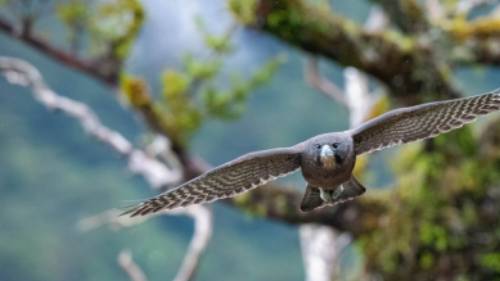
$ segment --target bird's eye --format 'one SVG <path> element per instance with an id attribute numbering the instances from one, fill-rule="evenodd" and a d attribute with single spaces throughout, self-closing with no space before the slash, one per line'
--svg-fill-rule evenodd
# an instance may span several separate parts
<path id="1" fill-rule="evenodd" d="M 315 148 L 318 149 L 320 149 L 321 145 L 319 144 L 315 144 Z"/>
<path id="2" fill-rule="evenodd" d="M 337 147 L 338 149 L 339 144 L 337 143 L 333 143 L 331 146 L 336 149 Z"/>

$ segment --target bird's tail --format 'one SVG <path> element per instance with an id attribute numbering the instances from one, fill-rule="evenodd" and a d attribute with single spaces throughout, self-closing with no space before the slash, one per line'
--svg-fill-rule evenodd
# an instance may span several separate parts
<path id="1" fill-rule="evenodd" d="M 325 203 L 324 202 L 320 196 L 320 192 L 318 187 L 312 186 L 308 184 L 303 198 L 300 207 L 301 211 L 306 212 L 311 211 L 323 205 Z"/>
<path id="2" fill-rule="evenodd" d="M 340 203 L 351 200 L 363 194 L 366 190 L 366 189 L 356 178 L 352 176 L 351 179 L 341 185 L 342 187 L 341 193 L 340 193 L 338 197 L 334 198 L 334 200 L 333 204 Z"/>

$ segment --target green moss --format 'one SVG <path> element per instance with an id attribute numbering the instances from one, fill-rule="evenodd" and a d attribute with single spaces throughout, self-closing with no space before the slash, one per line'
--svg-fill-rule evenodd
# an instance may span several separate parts
<path id="1" fill-rule="evenodd" d="M 430 252 L 424 252 L 420 257 L 419 262 L 419 266 L 423 269 L 429 269 L 433 266 L 435 262 L 434 257 Z"/>
<path id="2" fill-rule="evenodd" d="M 490 253 L 500 246 L 500 235 L 493 235 L 495 229 L 496 213 L 500 212 L 497 197 L 491 198 L 492 191 L 498 183 L 500 165 L 497 160 L 486 158 L 480 154 L 477 140 L 472 133 L 471 128 L 465 128 L 436 138 L 430 145 L 415 144 L 402 148 L 395 160 L 394 164 L 397 181 L 397 187 L 388 198 L 389 211 L 380 219 L 383 223 L 380 227 L 362 235 L 361 246 L 366 256 L 368 267 L 375 272 L 381 273 L 386 280 L 403 280 L 415 278 L 422 280 L 437 274 L 441 270 L 439 266 L 441 260 L 452 262 L 455 275 L 466 279 L 483 280 L 486 273 L 497 269 L 497 256 Z M 482 256 L 481 261 L 471 257 L 471 249 Z M 464 264 L 478 267 L 473 271 L 463 268 Z M 419 277 L 411 276 L 411 272 L 419 272 Z M 484 209 L 484 202 L 488 202 L 489 209 Z M 474 244 L 479 240 L 483 241 L 483 245 Z"/>
<path id="3" fill-rule="evenodd" d="M 162 106 L 166 124 L 171 130 L 175 131 L 182 143 L 186 143 L 190 136 L 202 126 L 202 114 L 200 110 L 192 100 L 189 93 L 190 87 L 190 78 L 184 74 L 173 70 L 166 70 L 162 76 L 162 90 L 163 104 Z"/>
<path id="4" fill-rule="evenodd" d="M 122 74 L 120 81 L 120 87 L 121 91 L 125 96 L 126 100 L 135 107 L 141 107 L 151 103 L 151 100 L 146 82 L 143 80 L 130 75 Z"/>
<path id="5" fill-rule="evenodd" d="M 233 202 L 234 201 L 236 205 L 243 207 L 247 206 L 250 202 L 251 204 L 251 193 L 250 193 L 246 192 L 248 193 L 244 193 L 233 198 Z"/>
<path id="6" fill-rule="evenodd" d="M 275 200 L 275 203 L 274 204 L 279 213 L 286 213 L 288 208 L 288 200 L 286 196 L 282 195 L 278 195 L 274 200 Z"/>
<path id="7" fill-rule="evenodd" d="M 480 264 L 486 268 L 487 268 L 496 272 L 500 273 L 500 252 L 491 252 L 493 253 L 488 253 L 481 255 L 480 260 Z"/>
<path id="8" fill-rule="evenodd" d="M 92 38 L 99 44 L 104 44 L 104 50 L 110 49 L 116 58 L 123 59 L 128 55 L 130 48 L 136 37 L 145 19 L 145 12 L 139 0 L 124 0 L 122 1 L 106 1 L 99 4 L 93 18 L 89 20 Z"/>
<path id="9" fill-rule="evenodd" d="M 56 14 L 61 21 L 65 24 L 72 27 L 86 23 L 89 17 L 89 12 L 87 7 L 83 1 L 79 0 L 72 0 L 67 3 L 63 3 L 59 4 L 56 8 Z"/>
<path id="10" fill-rule="evenodd" d="M 255 23 L 255 15 L 257 3 L 257 0 L 230 0 L 228 1 L 229 9 L 233 14 L 241 23 L 246 24 L 251 24 Z"/>
<path id="11" fill-rule="evenodd" d="M 172 70 L 166 70 L 162 76 L 162 82 L 163 90 L 162 92 L 164 99 L 171 102 L 176 101 L 181 98 L 186 94 L 190 82 L 187 76 L 179 72 Z M 182 99 L 181 102 L 185 102 Z"/>

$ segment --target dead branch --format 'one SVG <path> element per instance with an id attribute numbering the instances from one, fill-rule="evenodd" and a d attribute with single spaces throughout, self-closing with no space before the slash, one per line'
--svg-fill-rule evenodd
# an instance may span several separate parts
<path id="1" fill-rule="evenodd" d="M 245 195 L 250 199 L 243 201 L 237 198 L 228 199 L 223 201 L 239 209 L 257 214 L 268 219 L 291 224 L 295 224 L 314 223 L 331 226 L 343 231 L 352 231 L 355 235 L 368 228 L 376 227 L 376 225 L 371 223 L 367 224 L 359 223 L 360 219 L 369 218 L 374 218 L 383 213 L 386 207 L 384 201 L 377 199 L 373 200 L 371 199 L 344 204 L 335 209 L 323 209 L 315 212 L 305 213 L 299 211 L 298 207 L 302 194 L 295 190 L 275 184 L 269 184 Z M 197 176 L 207 171 L 211 167 L 204 160 L 190 153 L 186 148 L 172 140 L 171 147 L 173 154 L 169 154 L 178 160 L 183 169 L 183 181 Z M 53 54 L 50 49 L 38 48 L 38 44 L 33 44 L 28 40 L 19 37 L 12 26 L 3 24 L 0 18 L 0 30 L 4 30 L 6 34 L 39 50 L 59 62 L 70 67 L 74 67 L 73 60 L 79 60 L 71 56 L 66 60 L 66 56 L 61 57 Z M 145 116 L 144 120 L 149 125 L 152 130 L 168 139 L 170 132 L 159 129 L 157 125 L 159 122 L 159 117 L 149 112 L 140 112 Z M 97 71 L 91 75 L 98 80 L 103 79 Z M 115 89 L 117 85 L 117 80 L 112 83 L 107 84 L 111 89 Z M 283 208 L 279 208 L 277 202 L 284 202 L 286 206 Z M 163 156 L 158 158 L 163 160 Z M 135 166 L 139 168 L 142 166 Z"/>
<path id="2" fill-rule="evenodd" d="M 148 280 L 145 275 L 143 271 L 141 269 L 135 262 L 132 257 L 131 251 L 127 250 L 123 250 L 119 253 L 118 258 L 118 263 L 123 270 L 127 273 L 131 281 L 146 281 Z"/>
<path id="3" fill-rule="evenodd" d="M 315 223 L 333 226 L 341 230 L 358 233 L 366 227 L 371 228 L 375 225 L 359 223 L 360 218 L 374 217 L 385 209 L 385 204 L 380 200 L 365 200 L 342 205 L 334 210 L 323 209 L 316 212 L 304 213 L 297 210 L 302 194 L 294 190 L 274 184 L 269 184 L 246 194 L 250 199 L 244 202 L 235 198 L 224 201 L 231 205 L 247 211 L 259 210 L 259 214 L 266 218 L 292 224 Z M 175 155 L 180 159 L 186 174 L 192 177 L 199 175 L 208 170 L 209 166 L 202 160 L 190 154 L 181 147 L 172 144 L 172 149 Z M 10 80 L 17 81 L 17 84 L 30 85 L 30 81 L 26 81 L 26 74 L 18 75 L 19 71 L 15 71 L 16 66 L 30 70 L 34 68 L 30 65 L 27 66 L 17 60 L 6 59 L 2 64 Z M 147 173 L 149 180 L 155 186 L 167 181 L 162 176 L 156 177 L 157 171 L 163 170 L 163 164 L 153 158 L 150 165 L 153 169 L 145 169 L 143 165 L 129 165 L 138 169 L 142 173 Z M 131 149 L 130 143 L 120 135 L 110 134 L 105 133 L 104 135 L 118 136 L 114 138 L 103 138 L 117 140 L 112 142 L 112 146 L 125 153 Z M 48 100 L 52 101 L 55 93 L 49 89 L 45 91 L 47 87 L 42 80 L 37 89 L 42 89 L 42 93 L 48 93 Z M 152 159 L 141 150 L 134 157 L 130 157 L 133 161 Z M 35 70 L 31 75 L 33 82 L 41 79 L 39 72 Z M 277 201 L 286 202 L 286 208 L 277 208 Z M 78 106 L 82 112 L 88 112 L 88 106 Z M 166 177 L 176 181 L 178 174 Z M 56 100 L 69 101 L 64 97 L 58 99 L 56 95 Z M 105 130 L 96 130 L 96 132 L 109 132 Z M 71 100 L 68 104 L 74 104 Z"/>
<path id="4" fill-rule="evenodd" d="M 175 281 L 188 281 L 193 280 L 197 270 L 200 259 L 205 251 L 205 250 L 212 235 L 213 230 L 212 213 L 210 209 L 201 205 L 196 205 L 185 209 L 186 213 L 193 218 L 195 225 L 194 233 L 183 262 L 174 280 Z"/>
<path id="5" fill-rule="evenodd" d="M 181 180 L 181 173 L 177 170 L 169 169 L 161 162 L 154 158 L 149 156 L 141 150 L 134 148 L 132 144 L 121 134 L 103 125 L 95 113 L 86 104 L 59 95 L 48 87 L 37 69 L 29 63 L 20 59 L 7 57 L 0 57 L 0 71 L 10 83 L 31 88 L 35 99 L 50 110 L 57 110 L 62 112 L 71 118 L 76 119 L 87 133 L 103 143 L 109 146 L 117 153 L 128 158 L 128 165 L 130 170 L 134 173 L 142 176 L 147 180 L 150 185 L 158 188 L 162 186 L 176 184 Z"/>
<path id="6" fill-rule="evenodd" d="M 59 95 L 49 88 L 38 70 L 32 65 L 24 60 L 8 57 L 0 57 L 0 71 L 10 83 L 31 88 L 35 99 L 51 110 L 58 110 L 75 119 L 81 124 L 85 131 L 100 141 L 108 145 L 121 155 L 128 157 L 129 167 L 131 171 L 144 177 L 153 188 L 178 183 L 182 177 L 178 169 L 170 169 L 161 162 L 139 149 L 135 149 L 129 141 L 119 133 L 104 126 L 94 112 L 86 104 Z M 190 281 L 194 275 L 201 256 L 206 248 L 212 233 L 212 217 L 210 209 L 197 205 L 192 207 L 165 212 L 161 212 L 158 214 L 185 214 L 193 218 L 195 225 L 193 237 L 183 263 L 175 281 Z M 87 230 L 97 227 L 103 224 L 111 224 L 116 228 L 134 225 L 145 219 L 132 219 L 118 216 L 119 210 L 110 210 L 96 216 L 80 221 L 79 225 L 80 229 Z M 119 262 L 122 267 L 129 275 L 133 281 L 147 280 L 139 267 L 132 261 L 131 256 L 123 253 L 119 255 Z"/>
<path id="7" fill-rule="evenodd" d="M 149 216 L 132 218 L 125 216 L 118 216 L 122 211 L 115 209 L 109 210 L 93 216 L 83 219 L 78 222 L 78 228 L 82 231 L 88 231 L 103 226 L 110 226 L 113 230 L 118 230 L 122 228 L 134 226 L 154 217 L 165 215 L 186 215 L 192 218 L 194 222 L 194 232 L 181 266 L 174 280 L 175 281 L 188 281 L 193 280 L 201 258 L 212 236 L 213 228 L 213 221 L 211 209 L 203 205 L 194 205 L 186 208 L 180 208 L 172 210 L 166 210 L 155 213 Z M 135 265 L 130 268 L 124 270 L 128 272 L 130 277 L 132 274 L 127 270 L 133 270 L 139 266 Z"/>
<path id="8" fill-rule="evenodd" d="M 306 64 L 304 67 L 304 73 L 306 80 L 312 87 L 328 97 L 341 104 L 347 107 L 347 103 L 341 89 L 334 83 L 327 79 L 322 77 L 319 71 L 318 62 L 317 58 L 310 56 L 307 60 Z"/>
<path id="9" fill-rule="evenodd" d="M 355 68 L 349 67 L 344 71 L 345 87 L 345 91 L 342 90 L 331 81 L 321 76 L 318 68 L 317 59 L 310 56 L 304 69 L 306 80 L 310 85 L 333 100 L 347 107 L 350 113 L 350 117 L 351 127 L 360 124 L 366 119 L 368 111 L 371 107 L 374 101 L 373 93 L 370 95 L 368 78 Z"/>
<path id="10" fill-rule="evenodd" d="M 117 78 L 117 73 L 105 73 L 101 68 L 100 64 L 90 60 L 86 60 L 77 57 L 61 48 L 53 45 L 46 40 L 30 32 L 19 32 L 17 28 L 6 20 L 0 19 L 0 31 L 2 31 L 6 34 L 18 40 L 23 42 L 46 55 L 72 68 L 82 72 L 108 85 L 112 85 L 116 84 Z"/>

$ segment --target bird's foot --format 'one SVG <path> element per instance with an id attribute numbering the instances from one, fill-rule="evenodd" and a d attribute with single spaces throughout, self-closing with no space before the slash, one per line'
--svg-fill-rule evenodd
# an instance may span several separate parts
<path id="1" fill-rule="evenodd" d="M 326 190 L 322 188 L 319 188 L 320 194 L 321 199 L 327 204 L 332 204 L 336 202 L 342 194 L 344 190 L 343 186 L 340 186 L 334 190 Z"/>
<path id="2" fill-rule="evenodd" d="M 340 196 L 344 190 L 345 189 L 341 186 L 340 186 L 334 190 L 326 190 L 320 187 L 319 190 L 319 195 L 324 202 L 328 204 L 334 203 Z"/>
<path id="3" fill-rule="evenodd" d="M 320 193 L 320 197 L 324 202 L 328 202 L 331 201 L 331 192 L 323 189 L 324 188 L 319 188 Z"/>

